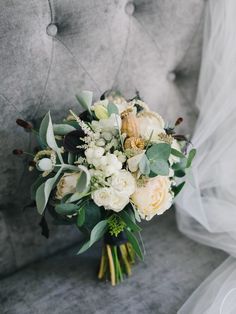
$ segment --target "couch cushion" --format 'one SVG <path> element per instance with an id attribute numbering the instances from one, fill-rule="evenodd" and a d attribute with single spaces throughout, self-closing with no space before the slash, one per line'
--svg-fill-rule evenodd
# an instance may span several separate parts
<path id="1" fill-rule="evenodd" d="M 144 262 L 140 262 L 133 267 L 133 276 L 118 286 L 113 287 L 108 283 L 100 282 L 95 278 L 99 262 L 100 247 L 96 246 L 82 256 L 74 256 L 80 245 L 60 253 L 52 257 L 30 265 L 7 278 L 0 281 L 0 305 L 2 314 L 30 314 L 35 313 L 66 314 L 75 313 L 92 314 L 121 313 L 174 314 L 208 274 L 224 260 L 225 254 L 214 249 L 200 245 L 184 237 L 176 228 L 174 212 L 170 211 L 162 216 L 152 220 L 150 224 L 144 224 L 143 236 L 147 254 Z"/>

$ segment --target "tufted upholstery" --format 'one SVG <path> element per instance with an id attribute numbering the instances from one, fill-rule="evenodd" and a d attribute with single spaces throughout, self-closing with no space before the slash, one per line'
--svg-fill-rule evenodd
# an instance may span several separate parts
<path id="1" fill-rule="evenodd" d="M 93 90 L 95 100 L 104 91 L 111 88 L 117 88 L 128 98 L 133 96 L 137 89 L 142 98 L 167 119 L 172 121 L 180 115 L 185 118 L 184 131 L 189 133 L 195 120 L 194 98 L 195 94 L 200 60 L 202 25 L 204 4 L 204 0 L 138 0 L 131 2 L 124 0 L 88 0 L 84 1 L 72 0 L 10 0 L 1 0 L 0 5 L 0 105 L 1 111 L 0 122 L 1 142 L 0 153 L 1 157 L 0 206 L 0 275 L 10 272 L 37 258 L 44 256 L 77 240 L 78 233 L 70 229 L 63 229 L 56 227 L 52 228 L 53 237 L 48 242 L 41 237 L 37 226 L 39 218 L 32 208 L 25 209 L 23 214 L 22 209 L 29 201 L 28 196 L 29 185 L 33 177 L 27 173 L 27 160 L 14 158 L 11 154 L 12 148 L 19 147 L 30 150 L 33 145 L 31 136 L 15 126 L 15 121 L 18 116 L 29 120 L 42 116 L 49 108 L 55 120 L 64 115 L 69 108 L 79 109 L 74 97 L 76 91 L 84 89 Z"/>

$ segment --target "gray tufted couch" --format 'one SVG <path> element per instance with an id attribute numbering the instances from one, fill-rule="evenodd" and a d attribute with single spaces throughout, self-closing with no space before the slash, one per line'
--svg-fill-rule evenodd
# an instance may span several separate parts
<path id="1" fill-rule="evenodd" d="M 0 153 L 1 157 L 0 206 L 0 313 L 15 314 L 50 313 L 174 313 L 199 284 L 224 258 L 223 253 L 199 245 L 186 238 L 177 231 L 173 210 L 143 226 L 143 233 L 147 252 L 145 262 L 134 267 L 134 275 L 121 286 L 114 288 L 105 283 L 97 283 L 95 271 L 99 254 L 99 245 L 81 257 L 74 256 L 82 237 L 74 228 L 50 225 L 51 236 L 48 241 L 40 235 L 39 218 L 35 210 L 26 206 L 29 202 L 29 186 L 33 179 L 27 171 L 27 159 L 13 157 L 11 152 L 16 146 L 28 151 L 34 146 L 33 136 L 16 127 L 15 121 L 18 117 L 31 120 L 41 116 L 50 108 L 55 121 L 64 115 L 69 108 L 80 110 L 73 95 L 81 89 L 94 90 L 94 98 L 98 99 L 101 93 L 110 88 L 119 89 L 128 98 L 133 96 L 137 89 L 143 99 L 170 121 L 181 115 L 185 120 L 181 131 L 191 134 L 197 115 L 194 105 L 200 63 L 204 8 L 204 0 L 137 0 L 130 2 L 122 0 L 0 0 L 0 126 L 1 138 Z"/>

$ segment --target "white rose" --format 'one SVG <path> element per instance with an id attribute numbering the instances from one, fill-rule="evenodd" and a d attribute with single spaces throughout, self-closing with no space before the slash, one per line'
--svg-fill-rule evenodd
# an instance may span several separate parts
<path id="1" fill-rule="evenodd" d="M 104 188 L 99 189 L 94 191 L 91 196 L 92 196 L 93 201 L 99 206 L 104 206 L 106 208 L 111 203 L 111 199 L 113 191 L 109 188 L 104 187 Z"/>
<path id="2" fill-rule="evenodd" d="M 150 220 L 153 216 L 157 215 L 161 215 L 165 211 L 171 207 L 173 198 L 172 194 L 170 193 L 171 183 L 170 179 L 168 177 L 158 176 L 153 178 L 149 178 L 145 185 L 137 188 L 135 192 L 131 197 L 134 203 L 137 208 L 138 212 L 142 219 Z"/>
<path id="3" fill-rule="evenodd" d="M 109 177 L 110 176 L 121 169 L 122 167 L 122 162 L 120 161 L 119 160 L 116 155 L 112 154 L 106 154 L 106 155 L 101 157 L 101 159 L 99 159 L 99 164 L 98 168 L 102 170 L 104 173 L 105 177 Z"/>
<path id="4" fill-rule="evenodd" d="M 118 212 L 122 210 L 128 203 L 129 202 L 129 198 L 125 195 L 122 193 L 116 191 L 112 188 L 107 188 L 105 187 L 92 192 L 92 198 L 95 203 L 99 206 L 103 206 L 106 210 L 112 210 L 116 212 Z"/>
<path id="5" fill-rule="evenodd" d="M 129 196 L 135 192 L 136 186 L 136 182 L 134 178 L 131 173 L 123 169 L 124 170 L 121 170 L 112 175 L 112 176 L 109 183 L 110 183 L 111 187 L 120 192 L 121 192 L 129 197 Z"/>
<path id="6" fill-rule="evenodd" d="M 150 140 L 149 139 L 152 133 L 152 136 L 151 141 L 154 142 L 159 139 L 158 135 L 161 133 L 165 133 L 164 126 L 164 121 L 162 117 L 158 114 L 150 111 L 142 111 L 137 116 L 140 133 L 141 137 L 146 140 Z"/>
<path id="7" fill-rule="evenodd" d="M 57 199 L 62 199 L 65 195 L 69 194 L 74 193 L 76 192 L 76 188 L 77 182 L 81 174 L 80 172 L 75 172 L 77 173 L 64 173 L 64 174 L 59 181 L 57 185 L 56 196 Z"/>
<path id="8" fill-rule="evenodd" d="M 97 167 L 99 163 L 100 158 L 102 157 L 105 151 L 103 147 L 99 147 L 95 146 L 97 147 L 91 147 L 85 150 L 85 155 L 88 163 L 90 164 L 94 164 L 95 167 Z"/>
<path id="9" fill-rule="evenodd" d="M 128 165 L 129 169 L 131 172 L 135 172 L 137 171 L 139 167 L 139 163 L 144 155 L 145 151 L 143 151 L 143 152 L 132 157 L 127 160 Z"/>

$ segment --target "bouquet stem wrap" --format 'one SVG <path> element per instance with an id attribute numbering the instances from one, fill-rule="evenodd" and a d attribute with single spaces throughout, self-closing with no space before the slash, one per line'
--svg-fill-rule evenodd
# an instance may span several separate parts
<path id="1" fill-rule="evenodd" d="M 132 272 L 131 271 L 131 266 L 135 261 L 135 253 L 133 248 L 131 244 L 130 244 L 125 236 L 124 232 L 121 232 L 117 237 L 111 236 L 109 233 L 105 234 L 99 271 L 98 273 L 98 277 L 100 280 L 109 278 L 111 282 L 112 286 L 114 286 L 119 283 L 122 282 L 125 276 L 131 276 Z"/>

